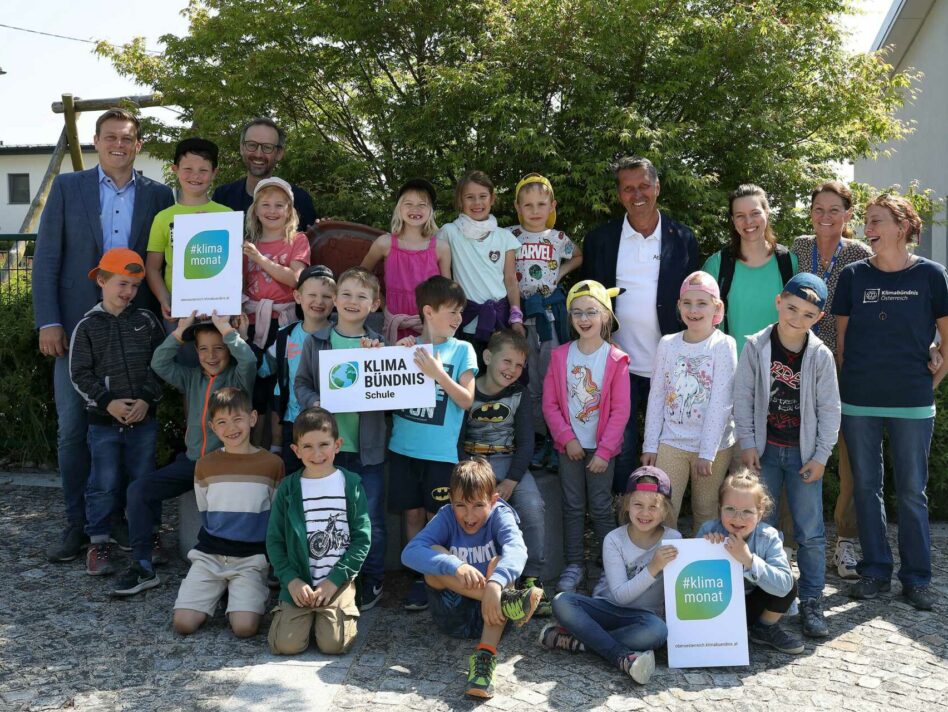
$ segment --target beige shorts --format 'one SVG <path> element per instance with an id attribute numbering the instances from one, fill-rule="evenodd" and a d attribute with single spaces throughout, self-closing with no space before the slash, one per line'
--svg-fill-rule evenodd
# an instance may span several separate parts
<path id="1" fill-rule="evenodd" d="M 267 585 L 268 562 L 264 554 L 245 557 L 237 557 L 208 554 L 192 548 L 187 555 L 192 564 L 181 585 L 173 608 L 195 610 L 212 616 L 224 592 L 228 592 L 227 613 L 240 611 L 261 614 L 265 613 L 269 592 Z"/>
<path id="2" fill-rule="evenodd" d="M 325 654 L 341 654 L 347 652 L 355 641 L 359 612 L 355 597 L 355 586 L 353 581 L 348 581 L 335 594 L 328 605 L 317 608 L 301 608 L 292 603 L 281 600 L 273 612 L 273 616 L 268 635 L 268 641 L 272 652 L 276 654 L 299 654 L 309 647 L 312 632 L 315 636 L 318 649 Z"/>

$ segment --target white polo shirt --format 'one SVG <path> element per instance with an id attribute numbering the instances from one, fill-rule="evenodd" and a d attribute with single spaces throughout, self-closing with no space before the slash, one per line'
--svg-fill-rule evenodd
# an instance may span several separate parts
<path id="1" fill-rule="evenodd" d="M 621 327 L 615 336 L 616 344 L 630 356 L 629 372 L 649 379 L 652 374 L 657 347 L 662 336 L 657 313 L 657 291 L 660 267 L 662 222 L 660 213 L 654 232 L 644 237 L 630 225 L 627 215 L 623 222 L 619 245 L 616 269 L 616 286 L 627 290 L 616 299 L 616 314 Z"/>

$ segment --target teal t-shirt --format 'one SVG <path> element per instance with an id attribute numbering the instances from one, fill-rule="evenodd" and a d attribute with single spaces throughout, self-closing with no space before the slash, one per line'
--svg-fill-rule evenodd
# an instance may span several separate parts
<path id="1" fill-rule="evenodd" d="M 335 413 L 340 437 L 344 440 L 340 451 L 359 453 L 359 426 L 360 418 L 359 413 Z M 339 334 L 334 327 L 330 332 L 330 342 L 333 349 L 361 348 L 361 337 L 349 337 Z"/>
<path id="2" fill-rule="evenodd" d="M 735 339 L 739 356 L 748 335 L 755 333 L 777 321 L 777 312 L 775 299 L 783 290 L 783 284 L 776 257 L 772 256 L 767 262 L 757 267 L 749 267 L 740 261 L 736 261 L 734 273 L 727 297 L 727 333 Z M 720 272 L 721 251 L 710 256 L 703 265 L 702 270 L 710 274 L 717 280 Z M 791 262 L 794 274 L 798 271 L 798 258 L 791 253 Z"/>
<path id="3" fill-rule="evenodd" d="M 454 463 L 458 462 L 458 441 L 465 412 L 450 398 L 440 386 L 436 385 L 436 402 L 433 408 L 406 409 L 395 412 L 393 419 L 393 428 L 389 446 L 392 451 L 410 457 L 425 460 Z M 434 353 L 440 357 L 444 368 L 449 377 L 458 383 L 465 372 L 470 371 L 476 376 L 478 370 L 475 352 L 471 343 L 452 338 L 433 347 Z"/>

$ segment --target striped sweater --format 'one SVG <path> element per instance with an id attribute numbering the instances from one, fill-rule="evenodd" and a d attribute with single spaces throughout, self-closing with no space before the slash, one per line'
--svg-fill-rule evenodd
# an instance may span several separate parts
<path id="1" fill-rule="evenodd" d="M 265 543 L 271 503 L 276 489 L 285 474 L 282 459 L 264 450 L 251 454 L 234 454 L 218 449 L 199 459 L 196 464 L 194 485 L 197 504 L 203 525 L 199 533 L 196 548 L 204 553 L 228 556 L 249 556 L 266 552 Z"/>

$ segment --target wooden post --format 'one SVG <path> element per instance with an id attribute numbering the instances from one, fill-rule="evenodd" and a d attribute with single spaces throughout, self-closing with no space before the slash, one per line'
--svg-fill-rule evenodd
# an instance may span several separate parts
<path id="1" fill-rule="evenodd" d="M 84 100 L 80 99 L 74 101 L 74 109 L 78 112 L 104 110 L 131 104 L 141 108 L 146 108 L 164 105 L 160 94 L 151 94 L 99 99 Z M 53 102 L 50 107 L 54 113 L 64 113 L 65 109 L 64 102 Z"/>
<path id="2" fill-rule="evenodd" d="M 64 109 L 64 115 L 65 127 L 72 164 L 73 171 L 80 171 L 84 169 L 81 146 L 78 137 L 77 118 L 78 114 L 76 110 L 73 95 L 67 93 L 62 95 L 62 102 Z"/>
<path id="3" fill-rule="evenodd" d="M 51 157 L 47 170 L 33 199 L 19 231 L 21 233 L 35 233 L 39 217 L 45 205 L 53 180 L 58 174 L 65 155 L 67 143 L 67 131 L 64 127 Z"/>

